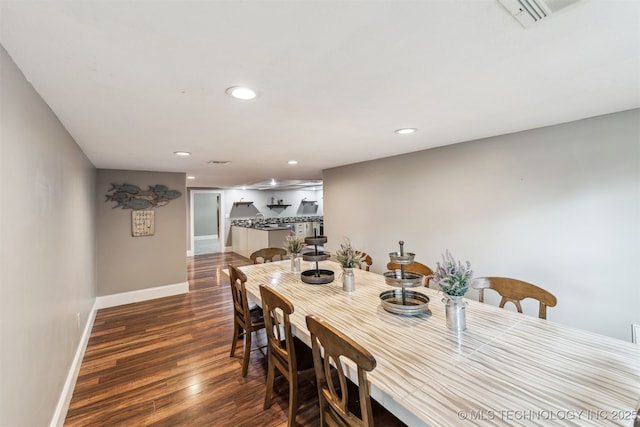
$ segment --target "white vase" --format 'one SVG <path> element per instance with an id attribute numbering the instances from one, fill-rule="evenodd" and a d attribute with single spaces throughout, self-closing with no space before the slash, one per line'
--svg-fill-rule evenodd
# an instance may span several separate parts
<path id="1" fill-rule="evenodd" d="M 353 268 L 343 268 L 343 291 L 350 292 L 355 290 L 355 276 L 353 270 Z"/>
<path id="2" fill-rule="evenodd" d="M 300 270 L 300 259 L 299 254 L 295 253 L 291 253 L 293 254 L 290 254 L 291 264 L 291 272 L 299 272 Z"/>
<path id="3" fill-rule="evenodd" d="M 454 296 L 446 294 L 446 298 L 441 300 L 447 304 L 445 306 L 446 322 L 448 328 L 454 331 L 462 331 L 466 330 L 466 307 L 467 303 L 463 301 L 464 296 Z"/>

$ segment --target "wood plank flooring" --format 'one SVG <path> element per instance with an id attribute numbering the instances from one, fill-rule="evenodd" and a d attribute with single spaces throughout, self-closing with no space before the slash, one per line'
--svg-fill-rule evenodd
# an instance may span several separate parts
<path id="1" fill-rule="evenodd" d="M 221 270 L 229 264 L 246 265 L 250 260 L 232 253 L 219 253 L 188 258 L 188 277 L 191 293 L 99 310 L 82 364 L 66 420 L 65 426 L 279 426 L 287 423 L 288 387 L 282 380 L 276 389 L 277 397 L 271 409 L 263 410 L 266 369 L 265 358 L 258 352 L 252 352 L 247 378 L 241 377 L 241 355 L 238 350 L 236 357 L 229 357 L 232 329 L 232 306 L 228 280 Z M 300 425 L 315 426 L 319 424 L 318 407 L 315 385 L 308 383 L 300 386 L 300 407 L 297 420 Z M 264 340 L 264 330 L 258 335 Z"/>

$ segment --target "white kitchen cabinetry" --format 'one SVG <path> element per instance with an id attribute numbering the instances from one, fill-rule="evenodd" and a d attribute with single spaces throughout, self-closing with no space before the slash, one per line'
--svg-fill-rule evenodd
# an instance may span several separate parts
<path id="1" fill-rule="evenodd" d="M 304 238 L 307 237 L 313 237 L 314 235 L 314 223 L 312 222 L 299 222 L 294 224 L 295 228 L 295 232 L 296 236 Z M 320 234 L 318 231 L 318 235 Z"/>
<path id="2" fill-rule="evenodd" d="M 264 248 L 269 247 L 269 234 L 270 232 L 262 230 L 254 229 L 248 229 L 247 240 L 247 255 L 243 255 L 249 257 L 250 254 L 260 249 Z"/>
<path id="3" fill-rule="evenodd" d="M 243 256 L 248 257 L 247 250 L 247 232 L 249 229 L 245 227 L 233 226 L 232 229 L 232 248 L 233 252 Z"/>
<path id="4" fill-rule="evenodd" d="M 272 247 L 283 248 L 286 236 L 290 234 L 290 230 L 286 229 L 280 230 L 270 230 L 258 229 L 236 226 L 232 226 L 232 244 L 233 252 L 248 258 L 254 252 L 263 248 Z"/>
<path id="5" fill-rule="evenodd" d="M 274 248 L 283 248 L 285 242 L 286 236 L 290 234 L 289 229 L 279 230 L 270 230 L 248 229 L 247 242 L 247 257 L 252 253 L 260 249 L 269 247 Z"/>

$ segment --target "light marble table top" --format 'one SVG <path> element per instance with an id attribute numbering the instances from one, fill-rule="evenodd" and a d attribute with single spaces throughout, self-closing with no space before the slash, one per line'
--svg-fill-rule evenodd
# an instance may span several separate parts
<path id="1" fill-rule="evenodd" d="M 307 313 L 319 316 L 368 349 L 376 357 L 377 367 L 368 375 L 372 397 L 411 426 L 493 425 L 617 425 L 632 426 L 640 403 L 640 346 L 469 300 L 466 312 L 466 331 L 451 332 L 446 326 L 444 296 L 429 288 L 412 288 L 430 297 L 431 315 L 408 317 L 391 314 L 381 307 L 379 293 L 393 288 L 387 285 L 382 275 L 355 269 L 355 291 L 343 292 L 340 265 L 332 261 L 321 261 L 318 267 L 336 272 L 334 282 L 322 285 L 306 284 L 300 280 L 300 273 L 290 272 L 290 261 L 286 261 L 240 267 L 248 277 L 246 286 L 250 299 L 260 304 L 259 284 L 271 286 L 291 301 L 295 308 L 291 320 L 295 335 L 309 345 L 310 339 L 305 320 Z M 302 270 L 310 269 L 313 264 L 302 261 Z M 357 375 L 351 364 L 349 377 L 355 379 Z"/>

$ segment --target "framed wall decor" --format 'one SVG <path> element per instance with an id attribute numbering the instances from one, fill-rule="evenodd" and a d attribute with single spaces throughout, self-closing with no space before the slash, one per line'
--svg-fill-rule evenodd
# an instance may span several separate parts
<path id="1" fill-rule="evenodd" d="M 153 210 L 131 210 L 132 237 L 150 236 L 154 235 L 155 231 L 154 217 L 155 211 Z"/>

